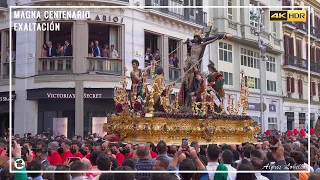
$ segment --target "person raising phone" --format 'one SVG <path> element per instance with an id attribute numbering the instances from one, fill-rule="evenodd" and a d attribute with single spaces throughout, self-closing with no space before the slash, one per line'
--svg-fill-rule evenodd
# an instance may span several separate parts
<path id="1" fill-rule="evenodd" d="M 175 171 L 180 155 L 184 152 L 186 154 L 190 156 L 190 158 L 187 158 L 183 160 L 180 164 L 179 169 L 179 171 L 197 171 L 195 170 L 202 171 L 206 171 L 206 170 L 203 164 L 197 155 L 197 154 L 196 150 L 192 147 L 190 147 L 186 150 L 188 151 L 183 151 L 182 145 L 181 145 L 175 155 L 172 161 L 167 169 L 167 171 Z M 194 178 L 195 173 L 184 173 L 180 172 L 179 174 L 180 174 L 182 180 L 190 180 L 193 176 Z M 202 180 L 208 180 L 209 178 L 208 173 L 204 173 L 199 173 L 199 179 Z M 196 167 L 196 169 L 190 169 L 190 167 Z M 193 164 L 193 166 L 188 166 L 191 164 Z"/>

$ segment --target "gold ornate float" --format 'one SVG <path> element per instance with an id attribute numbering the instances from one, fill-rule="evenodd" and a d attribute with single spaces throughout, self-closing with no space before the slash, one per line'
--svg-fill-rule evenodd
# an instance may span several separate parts
<path id="1" fill-rule="evenodd" d="M 248 107 L 248 100 L 249 90 L 244 81 L 244 73 L 242 69 L 241 78 L 240 97 L 237 102 L 229 96 L 227 107 L 221 102 L 222 111 L 218 114 L 215 110 L 215 106 L 213 101 L 215 94 L 210 94 L 206 91 L 201 94 L 202 101 L 195 102 L 193 97 L 192 112 L 186 113 L 181 112 L 181 108 L 179 105 L 178 98 L 171 98 L 170 93 L 163 93 L 164 91 L 171 92 L 172 85 L 164 86 L 162 76 L 156 75 L 153 83 L 147 83 L 144 75 L 143 84 L 143 92 L 146 98 L 137 95 L 137 91 L 135 85 L 133 85 L 130 99 L 126 90 L 127 82 L 125 76 L 121 87 L 116 87 L 114 97 L 117 112 L 113 114 L 108 118 L 108 122 L 104 126 L 104 130 L 109 134 L 117 134 L 123 142 L 142 143 L 151 142 L 156 143 L 160 140 L 164 140 L 169 144 L 181 144 L 181 138 L 188 138 L 190 142 L 195 140 L 201 144 L 256 142 L 254 136 L 260 132 L 259 126 L 253 126 L 253 119 L 245 114 Z M 162 106 L 162 111 L 155 110 L 156 102 Z M 176 92 L 175 97 L 179 96 Z M 155 69 L 152 69 L 152 75 Z"/>

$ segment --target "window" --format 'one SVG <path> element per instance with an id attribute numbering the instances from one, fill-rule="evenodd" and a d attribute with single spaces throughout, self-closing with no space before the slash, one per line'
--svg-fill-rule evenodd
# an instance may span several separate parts
<path id="1" fill-rule="evenodd" d="M 259 57 L 259 53 L 254 51 L 249 50 L 242 48 L 241 49 L 241 65 L 254 68 L 258 69 L 260 68 Z"/>
<path id="2" fill-rule="evenodd" d="M 277 33 L 277 26 L 276 22 L 273 22 L 273 29 L 272 33 L 273 31 L 273 36 L 276 37 Z"/>
<path id="3" fill-rule="evenodd" d="M 276 81 L 273 81 L 267 80 L 267 91 L 271 91 L 276 92 Z"/>
<path id="4" fill-rule="evenodd" d="M 257 116 L 251 116 L 254 121 L 255 122 L 259 124 L 261 124 L 261 118 Z"/>
<path id="5" fill-rule="evenodd" d="M 319 102 L 320 100 L 320 83 L 318 83 L 318 90 Z"/>
<path id="6" fill-rule="evenodd" d="M 315 82 L 311 82 L 310 87 L 310 93 L 311 97 L 316 95 L 316 83 Z"/>
<path id="7" fill-rule="evenodd" d="M 228 62 L 232 62 L 232 45 L 222 42 L 219 42 L 219 60 Z"/>
<path id="8" fill-rule="evenodd" d="M 267 56 L 268 59 L 266 63 L 266 67 L 267 71 L 272 72 L 276 72 L 275 59 L 275 57 L 269 56 Z"/>
<path id="9" fill-rule="evenodd" d="M 233 8 L 228 8 L 228 19 L 232 20 L 233 14 L 232 15 Z M 232 6 L 232 0 L 228 0 L 228 6 Z"/>
<path id="10" fill-rule="evenodd" d="M 223 84 L 228 85 L 233 85 L 233 74 L 231 73 L 220 71 L 221 75 L 222 74 L 225 81 L 225 83 Z"/>
<path id="11" fill-rule="evenodd" d="M 250 78 L 249 82 L 250 80 L 253 81 L 254 81 L 254 83 L 253 87 L 250 88 L 256 89 L 260 89 L 260 80 L 261 79 L 252 77 L 246 76 L 245 77 L 245 85 L 248 86 L 248 78 L 249 80 Z"/>
<path id="12" fill-rule="evenodd" d="M 269 130 L 273 130 L 278 129 L 277 118 L 275 117 L 269 117 L 268 120 L 268 128 Z"/>
<path id="13" fill-rule="evenodd" d="M 302 95 L 303 93 L 303 81 L 304 80 L 300 79 L 298 81 L 298 93 Z M 300 97 L 300 99 L 301 99 L 301 98 Z"/>
<path id="14" fill-rule="evenodd" d="M 287 77 L 287 92 L 290 93 L 294 93 L 295 91 L 295 85 L 294 78 L 291 77 Z"/>
<path id="15" fill-rule="evenodd" d="M 296 56 L 302 58 L 302 52 L 301 49 L 302 51 L 301 47 L 302 49 L 301 42 L 300 40 L 296 40 L 296 47 L 297 53 L 296 51 Z"/>
<path id="16" fill-rule="evenodd" d="M 0 47 L 3 48 L 5 47 L 5 52 L 2 52 L 0 56 L 0 58 L 2 54 L 4 57 L 4 62 L 0 63 L 0 70 L 2 67 L 2 78 L 5 79 L 9 79 L 10 73 L 9 71 L 10 67 L 10 50 L 11 52 L 11 64 L 12 70 L 11 74 L 13 78 L 15 77 L 16 67 L 16 45 L 17 35 L 16 31 L 12 28 L 11 30 L 12 34 L 12 47 L 10 47 L 9 41 L 9 37 L 10 29 L 3 31 L 2 31 L 0 35 L 3 33 L 7 36 L 5 36 L 6 38 L 1 40 L 4 44 L 4 47 Z M 1 58 L 0 60 L 1 62 Z M 1 73 L 1 69 L 0 71 Z"/>
<path id="17" fill-rule="evenodd" d="M 253 17 L 256 13 L 257 15 L 257 10 L 259 9 L 255 8 L 254 9 L 255 3 L 252 1 L 251 1 L 249 6 L 252 6 L 249 11 L 250 11 L 250 25 L 256 27 L 258 26 L 258 19 L 254 19 Z"/>

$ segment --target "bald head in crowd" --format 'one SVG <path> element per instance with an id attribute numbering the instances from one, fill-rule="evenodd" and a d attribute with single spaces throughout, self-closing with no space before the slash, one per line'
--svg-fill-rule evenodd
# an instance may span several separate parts
<path id="1" fill-rule="evenodd" d="M 102 148 L 103 151 L 106 152 L 109 150 L 109 141 L 108 143 L 107 141 L 103 143 L 101 148 Z"/>
<path id="2" fill-rule="evenodd" d="M 147 158 L 149 155 L 149 148 L 147 144 L 142 144 L 138 145 L 138 147 L 136 153 L 138 157 L 138 158 L 142 159 L 143 158 Z"/>

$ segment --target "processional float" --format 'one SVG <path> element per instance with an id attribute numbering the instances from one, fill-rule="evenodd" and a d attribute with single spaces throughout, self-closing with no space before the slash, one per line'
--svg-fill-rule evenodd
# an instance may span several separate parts
<path id="1" fill-rule="evenodd" d="M 200 94 L 200 98 L 192 97 L 190 111 L 185 111 L 178 99 L 179 93 L 172 94 L 172 85 L 166 86 L 163 85 L 163 75 L 155 75 L 155 60 L 151 66 L 152 82 L 147 81 L 146 73 L 142 73 L 143 79 L 142 85 L 143 97 L 138 95 L 136 85 L 133 85 L 131 92 L 127 93 L 127 80 L 125 75 L 124 75 L 121 87 L 115 87 L 114 92 L 114 99 L 116 108 L 116 112 L 108 117 L 108 123 L 104 124 L 104 131 L 110 134 L 116 134 L 123 142 L 138 143 L 142 143 L 151 142 L 156 143 L 161 140 L 165 140 L 167 144 L 181 144 L 181 138 L 187 138 L 191 141 L 198 141 L 200 144 L 225 143 L 257 142 L 254 136 L 260 132 L 260 126 L 253 126 L 254 121 L 251 117 L 247 115 L 249 90 L 245 83 L 244 74 L 243 69 L 240 74 L 241 81 L 240 86 L 240 94 L 239 98 L 229 98 L 228 102 L 225 106 L 224 101 L 218 105 L 215 101 L 217 95 L 209 86 Z M 218 107 L 222 111 L 217 111 Z"/>

